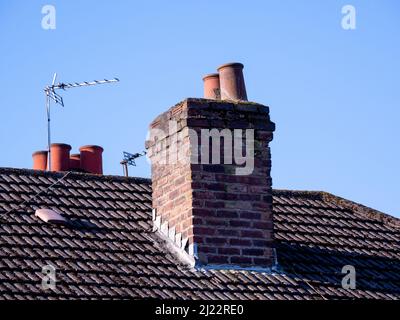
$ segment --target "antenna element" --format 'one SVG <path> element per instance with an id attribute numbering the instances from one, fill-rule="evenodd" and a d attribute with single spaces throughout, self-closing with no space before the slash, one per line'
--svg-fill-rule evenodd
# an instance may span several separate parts
<path id="1" fill-rule="evenodd" d="M 52 85 L 44 87 L 44 91 L 46 96 L 46 110 L 47 118 L 48 152 L 48 170 L 51 171 L 51 142 L 50 109 L 51 101 L 64 107 L 64 102 L 62 97 L 55 91 L 63 88 L 63 90 L 71 88 L 88 86 L 92 86 L 100 84 L 105 84 L 119 82 L 119 79 L 115 78 L 110 80 L 105 79 L 103 80 L 95 80 L 91 82 L 71 83 L 60 83 L 56 84 L 57 73 L 55 73 L 53 77 Z"/>
<path id="2" fill-rule="evenodd" d="M 135 159 L 136 159 L 145 155 L 146 155 L 146 151 L 139 153 L 132 154 L 124 151 L 123 153 L 124 159 L 119 163 L 123 166 L 124 176 L 128 177 L 128 165 L 135 166 L 136 166 L 136 164 Z"/>

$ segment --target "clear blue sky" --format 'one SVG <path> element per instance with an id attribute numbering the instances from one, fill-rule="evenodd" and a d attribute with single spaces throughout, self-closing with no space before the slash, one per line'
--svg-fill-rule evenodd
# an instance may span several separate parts
<path id="1" fill-rule="evenodd" d="M 400 217 L 400 128 L 399 124 L 400 112 L 400 1 L 379 0 L 318 1 L 314 0 L 234 1 L 70 1 L 1 1 L 0 5 L 0 77 L 2 122 L 0 128 L 0 167 L 31 168 L 31 152 L 46 148 L 46 128 L 43 87 L 51 81 L 53 72 L 58 72 L 60 81 L 67 82 L 117 77 L 121 80 L 119 84 L 69 90 L 63 94 L 66 108 L 53 107 L 53 142 L 71 143 L 75 151 L 83 144 L 100 144 L 105 148 L 104 167 L 106 174 L 122 174 L 120 162 L 123 150 L 134 152 L 143 150 L 148 123 L 157 115 L 184 98 L 202 96 L 202 75 L 213 72 L 218 65 L 237 60 L 245 64 L 245 74 L 249 99 L 270 106 L 272 119 L 277 125 L 272 151 L 274 188 L 324 190 Z M 357 9 L 357 30 L 343 30 L 341 26 L 341 7 L 348 3 Z M 42 5 L 54 4 L 57 11 L 56 30 L 42 30 Z M 150 167 L 143 158 L 130 173 L 136 176 L 150 176 Z"/>

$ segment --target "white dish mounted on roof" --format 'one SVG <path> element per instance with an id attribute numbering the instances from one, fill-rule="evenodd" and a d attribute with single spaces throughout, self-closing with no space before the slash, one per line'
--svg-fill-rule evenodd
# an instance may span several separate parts
<path id="1" fill-rule="evenodd" d="M 35 216 L 39 217 L 41 220 L 47 223 L 54 224 L 67 224 L 68 222 L 69 221 L 65 218 L 59 213 L 53 210 L 49 209 L 37 209 L 35 212 Z"/>

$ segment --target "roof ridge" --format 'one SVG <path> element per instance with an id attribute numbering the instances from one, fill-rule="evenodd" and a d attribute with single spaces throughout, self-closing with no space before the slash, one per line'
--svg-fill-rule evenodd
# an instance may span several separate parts
<path id="1" fill-rule="evenodd" d="M 114 175 L 100 175 L 96 174 L 86 173 L 71 171 L 68 177 L 77 177 L 83 180 L 93 180 L 114 181 L 118 182 L 139 183 L 151 183 L 151 178 L 135 177 L 130 177 Z M 37 170 L 22 168 L 18 168 L 0 167 L 0 174 L 13 174 L 11 173 L 18 174 L 22 174 L 32 176 L 36 176 L 51 177 L 55 178 L 62 177 L 67 172 L 54 172 Z"/>
<path id="2" fill-rule="evenodd" d="M 343 207 L 349 209 L 353 212 L 363 217 L 367 217 L 376 220 L 393 227 L 400 228 L 400 218 L 398 218 L 375 209 L 365 206 L 361 204 L 335 195 L 328 192 L 322 191 L 293 190 L 285 189 L 273 189 L 273 195 L 278 196 L 298 196 L 309 199 L 326 201 Z M 68 177 L 76 177 L 82 180 L 94 180 L 120 182 L 137 183 L 142 183 L 151 184 L 151 178 L 135 177 L 129 177 L 113 175 L 100 175 L 88 173 L 76 172 L 71 172 Z M 23 174 L 33 176 L 40 176 L 47 177 L 60 178 L 67 172 L 54 172 L 44 171 L 22 168 L 18 168 L 0 167 L 0 174 L 4 173 L 9 174 Z"/>
<path id="3" fill-rule="evenodd" d="M 279 189 L 272 189 L 273 195 L 278 196 L 299 196 L 310 199 L 317 200 L 323 200 L 323 191 L 315 191 L 299 190 Z"/>
<path id="4" fill-rule="evenodd" d="M 389 225 L 393 227 L 400 228 L 400 218 L 398 218 L 375 209 L 366 206 L 361 204 L 335 195 L 328 192 L 321 192 L 322 197 L 325 201 L 333 203 L 349 209 L 358 214 L 362 216 L 370 218 Z"/>
<path id="5" fill-rule="evenodd" d="M 362 217 L 370 218 L 391 226 L 398 228 L 400 227 L 400 218 L 398 218 L 380 211 L 350 200 L 337 196 L 328 192 L 322 191 L 289 190 L 285 189 L 273 189 L 273 195 L 278 196 L 298 196 L 309 199 L 325 201 L 348 209 Z"/>

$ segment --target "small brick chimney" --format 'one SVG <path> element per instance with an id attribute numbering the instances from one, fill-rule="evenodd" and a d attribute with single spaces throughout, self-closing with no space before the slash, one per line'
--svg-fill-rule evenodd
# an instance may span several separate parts
<path id="1" fill-rule="evenodd" d="M 229 101 L 197 99 L 189 98 L 178 104 L 156 118 L 150 125 L 150 132 L 146 145 L 152 169 L 153 207 L 154 226 L 174 243 L 175 248 L 194 264 L 212 266 L 271 267 L 274 261 L 273 246 L 272 195 L 271 187 L 272 183 L 270 174 L 271 162 L 269 143 L 272 139 L 275 126 L 270 120 L 268 107 L 259 104 L 242 101 Z"/>

